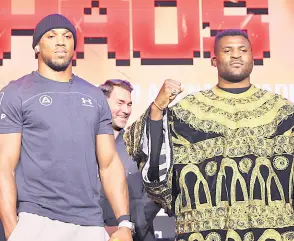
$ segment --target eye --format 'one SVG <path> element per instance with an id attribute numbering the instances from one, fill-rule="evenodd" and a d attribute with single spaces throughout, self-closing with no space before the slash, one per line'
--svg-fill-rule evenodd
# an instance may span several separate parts
<path id="1" fill-rule="evenodd" d="M 225 49 L 224 51 L 225 53 L 229 53 L 231 51 L 229 49 Z"/>
<path id="2" fill-rule="evenodd" d="M 54 35 L 49 35 L 48 38 L 51 39 L 55 37 Z"/>
<path id="3" fill-rule="evenodd" d="M 66 35 L 65 38 L 70 39 L 73 37 L 70 35 Z"/>
<path id="4" fill-rule="evenodd" d="M 244 52 L 248 52 L 248 50 L 247 49 L 243 49 L 240 51 Z"/>

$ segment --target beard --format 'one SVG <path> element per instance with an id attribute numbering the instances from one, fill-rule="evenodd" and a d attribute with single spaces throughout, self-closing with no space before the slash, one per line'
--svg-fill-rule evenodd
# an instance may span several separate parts
<path id="1" fill-rule="evenodd" d="M 112 126 L 114 130 L 119 131 L 125 128 L 126 124 L 126 121 L 125 123 L 121 123 L 114 118 L 112 120 Z"/>
<path id="2" fill-rule="evenodd" d="M 245 67 L 243 71 L 239 73 L 233 73 L 235 72 L 228 70 L 230 69 L 226 69 L 223 71 L 219 71 L 219 76 L 225 80 L 232 83 L 238 83 L 242 81 L 248 77 L 249 77 L 252 71 L 253 67 L 253 65 L 251 66 L 243 66 Z"/>
<path id="3" fill-rule="evenodd" d="M 238 83 L 242 81 L 247 78 L 250 74 L 251 73 L 244 72 L 239 74 L 235 74 L 230 72 L 223 72 L 225 73 L 220 73 L 220 77 L 221 77 L 225 80 L 232 83 Z"/>
<path id="4" fill-rule="evenodd" d="M 72 60 L 73 56 L 69 57 L 68 58 L 63 60 L 64 61 L 58 61 L 47 58 L 44 56 L 42 56 L 43 59 L 45 64 L 51 68 L 53 70 L 57 72 L 65 71 L 68 67 L 70 64 Z"/>

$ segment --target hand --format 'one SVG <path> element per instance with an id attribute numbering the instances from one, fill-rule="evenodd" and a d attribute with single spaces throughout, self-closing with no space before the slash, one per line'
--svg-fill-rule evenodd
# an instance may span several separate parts
<path id="1" fill-rule="evenodd" d="M 167 79 L 162 86 L 156 98 L 151 107 L 151 111 L 150 114 L 151 120 L 158 120 L 162 119 L 162 110 L 166 108 L 182 91 L 183 93 L 183 88 L 181 87 L 181 83 L 178 81 Z"/>
<path id="2" fill-rule="evenodd" d="M 155 100 L 156 103 L 160 108 L 165 109 L 182 91 L 183 93 L 183 88 L 181 87 L 181 83 L 178 81 L 167 79 L 162 86 Z"/>
<path id="3" fill-rule="evenodd" d="M 117 231 L 112 234 L 109 240 L 110 241 L 133 241 L 132 236 L 131 230 L 128 228 L 124 227 L 120 227 Z"/>

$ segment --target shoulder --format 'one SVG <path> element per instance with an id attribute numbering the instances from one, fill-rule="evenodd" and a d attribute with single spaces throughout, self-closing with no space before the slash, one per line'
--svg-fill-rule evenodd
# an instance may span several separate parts
<path id="1" fill-rule="evenodd" d="M 259 94 L 263 96 L 260 98 L 263 98 L 265 103 L 268 102 L 273 102 L 282 106 L 289 106 L 294 107 L 294 103 L 293 103 L 288 99 L 281 95 L 273 92 L 271 91 L 265 90 L 258 88 L 255 89 L 259 91 L 256 92 L 257 96 Z"/>
<path id="2" fill-rule="evenodd" d="M 76 75 L 74 75 L 74 81 L 78 84 L 80 89 L 85 93 L 86 93 L 94 98 L 94 99 L 99 100 L 103 99 L 102 100 L 106 99 L 105 95 L 104 94 L 100 88 L 96 86 L 82 78 Z"/>
<path id="3" fill-rule="evenodd" d="M 32 84 L 34 79 L 33 74 L 33 73 L 22 76 L 18 79 L 14 80 L 11 80 L 7 85 L 2 88 L 1 92 L 4 93 L 10 94 L 11 93 L 14 95 L 20 95 L 22 90 L 28 88 L 28 86 L 32 86 L 30 85 Z"/>
<path id="4" fill-rule="evenodd" d="M 203 91 L 199 91 L 195 92 L 188 94 L 180 100 L 174 105 L 170 108 L 169 109 L 173 111 L 173 110 L 184 107 L 184 106 L 189 105 L 195 103 L 195 102 L 198 98 L 200 96 L 203 94 Z"/>

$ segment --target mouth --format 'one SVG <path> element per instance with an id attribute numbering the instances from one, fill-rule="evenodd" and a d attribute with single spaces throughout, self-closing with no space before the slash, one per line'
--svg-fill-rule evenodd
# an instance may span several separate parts
<path id="1" fill-rule="evenodd" d="M 66 50 L 62 49 L 58 49 L 54 51 L 54 53 L 59 54 L 65 54 L 68 52 Z"/>
<path id="2" fill-rule="evenodd" d="M 128 116 L 122 116 L 124 117 L 121 116 L 118 118 L 124 121 L 127 121 L 128 120 Z"/>
<path id="3" fill-rule="evenodd" d="M 239 61 L 234 61 L 236 62 L 231 62 L 230 65 L 234 67 L 239 67 L 243 66 L 243 63 Z"/>

